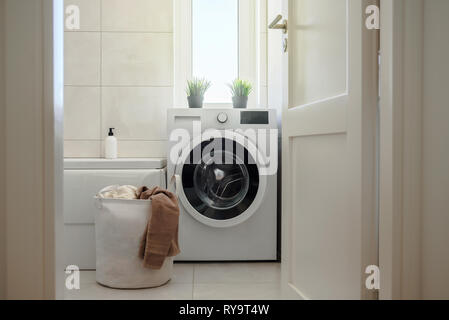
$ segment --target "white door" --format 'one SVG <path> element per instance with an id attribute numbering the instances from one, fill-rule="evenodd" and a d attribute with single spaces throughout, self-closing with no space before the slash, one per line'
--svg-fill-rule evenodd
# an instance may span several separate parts
<path id="1" fill-rule="evenodd" d="M 282 106 L 282 133 L 283 137 L 282 186 L 282 285 L 285 298 L 322 299 L 355 299 L 375 297 L 375 292 L 367 290 L 365 286 L 365 267 L 377 264 L 375 189 L 375 131 L 377 92 L 377 31 L 365 28 L 365 8 L 375 1 L 355 0 L 276 0 L 268 0 L 268 17 L 273 19 L 280 13 L 288 22 L 288 34 L 283 34 L 282 30 L 269 30 L 269 99 L 272 104 L 278 99 Z M 282 42 L 288 38 L 288 52 L 284 53 Z"/>

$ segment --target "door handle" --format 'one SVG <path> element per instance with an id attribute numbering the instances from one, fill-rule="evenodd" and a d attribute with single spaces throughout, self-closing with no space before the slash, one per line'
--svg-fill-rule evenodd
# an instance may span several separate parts
<path id="1" fill-rule="evenodd" d="M 283 31 L 283 33 L 287 33 L 288 29 L 287 21 L 288 20 L 284 19 L 282 24 L 278 24 L 278 22 L 282 19 L 282 15 L 278 15 L 268 27 L 270 29 L 282 29 Z"/>

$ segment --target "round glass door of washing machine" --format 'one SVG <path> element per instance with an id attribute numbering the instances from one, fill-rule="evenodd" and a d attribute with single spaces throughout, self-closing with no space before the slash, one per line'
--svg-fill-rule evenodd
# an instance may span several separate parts
<path id="1" fill-rule="evenodd" d="M 255 158 L 262 155 L 254 152 L 255 148 L 246 148 L 234 139 L 218 138 L 202 141 L 192 148 L 183 163 L 181 177 L 183 194 L 180 198 L 187 210 L 194 218 L 207 225 L 215 227 L 229 227 L 242 223 L 255 213 L 262 200 L 266 182 L 265 176 L 261 176 Z"/>

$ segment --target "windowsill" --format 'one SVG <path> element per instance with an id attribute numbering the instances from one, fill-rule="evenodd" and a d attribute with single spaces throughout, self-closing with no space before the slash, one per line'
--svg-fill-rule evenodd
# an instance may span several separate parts
<path id="1" fill-rule="evenodd" d="M 233 107 L 232 103 L 203 103 L 203 105 L 202 109 L 232 109 Z M 180 106 L 174 106 L 174 108 L 189 108 L 189 106 L 187 105 L 184 105 Z"/>
<path id="2" fill-rule="evenodd" d="M 232 103 L 204 103 L 203 106 L 203 108 L 233 108 L 233 107 Z"/>

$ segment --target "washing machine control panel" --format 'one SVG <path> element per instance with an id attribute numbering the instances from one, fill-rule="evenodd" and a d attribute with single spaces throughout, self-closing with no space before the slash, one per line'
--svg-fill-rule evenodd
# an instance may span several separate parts
<path id="1" fill-rule="evenodd" d="M 226 123 L 228 120 L 228 115 L 226 113 L 222 112 L 220 113 L 219 113 L 217 117 L 217 121 L 222 124 Z"/>

